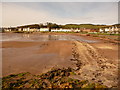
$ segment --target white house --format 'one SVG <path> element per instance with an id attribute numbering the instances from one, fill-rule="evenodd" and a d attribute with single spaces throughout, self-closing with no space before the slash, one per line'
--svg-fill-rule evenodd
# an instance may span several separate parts
<path id="1" fill-rule="evenodd" d="M 51 32 L 58 32 L 62 30 L 56 29 L 52 29 Z"/>
<path id="2" fill-rule="evenodd" d="M 105 32 L 109 32 L 109 28 L 105 28 Z"/>
<path id="3" fill-rule="evenodd" d="M 71 32 L 73 30 L 67 29 L 61 29 L 61 31 L 66 32 Z"/>
<path id="4" fill-rule="evenodd" d="M 49 31 L 49 28 L 40 28 L 40 31 Z"/>
<path id="5" fill-rule="evenodd" d="M 75 30 L 73 31 L 75 32 L 80 32 L 82 30 L 77 29 Z"/>
<path id="6" fill-rule="evenodd" d="M 114 31 L 114 27 L 112 27 L 111 29 L 112 33 Z"/>
<path id="7" fill-rule="evenodd" d="M 32 25 L 28 25 L 16 27 L 18 28 L 18 31 L 25 31 L 32 32 L 41 31 L 39 30 L 40 28 L 38 24 L 34 24 Z"/>
<path id="8" fill-rule="evenodd" d="M 10 29 L 5 29 L 5 31 L 9 32 L 10 31 L 12 30 Z"/>
<path id="9" fill-rule="evenodd" d="M 104 32 L 104 30 L 100 28 L 99 31 L 100 32 Z"/>
<path id="10" fill-rule="evenodd" d="M 119 31 L 119 30 L 116 26 L 114 30 L 117 32 Z"/>
<path id="11" fill-rule="evenodd" d="M 108 27 L 101 29 L 99 29 L 99 32 L 105 32 L 103 31 L 110 33 L 114 33 L 112 34 L 116 33 L 116 35 L 119 31 L 119 28 L 115 26 L 111 26 L 113 27 Z"/>
<path id="12" fill-rule="evenodd" d="M 23 31 L 30 31 L 30 28 L 28 26 L 27 28 L 23 28 Z"/>
<path id="13" fill-rule="evenodd" d="M 10 27 L 6 28 L 3 28 L 3 31 L 8 32 L 13 31 L 15 31 L 18 30 L 14 27 Z"/>
<path id="14" fill-rule="evenodd" d="M 18 28 L 18 31 L 22 31 L 22 28 Z"/>
<path id="15" fill-rule="evenodd" d="M 51 32 L 71 32 L 73 30 L 67 29 L 52 29 Z"/>

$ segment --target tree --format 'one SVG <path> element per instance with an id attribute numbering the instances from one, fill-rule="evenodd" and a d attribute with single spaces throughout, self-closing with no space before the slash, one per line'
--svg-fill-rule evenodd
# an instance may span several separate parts
<path id="1" fill-rule="evenodd" d="M 52 23 L 47 22 L 47 27 L 49 28 L 49 32 L 51 32 L 52 24 Z"/>
<path id="2" fill-rule="evenodd" d="M 39 28 L 41 28 L 45 27 L 44 26 L 41 22 L 39 26 L 41 27 Z"/>

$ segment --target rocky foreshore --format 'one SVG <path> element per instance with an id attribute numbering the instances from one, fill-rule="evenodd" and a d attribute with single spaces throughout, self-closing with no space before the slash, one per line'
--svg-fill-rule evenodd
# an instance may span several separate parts
<path id="1" fill-rule="evenodd" d="M 97 83 L 92 83 L 87 80 L 82 80 L 74 79 L 70 78 L 71 75 L 75 75 L 75 74 L 74 70 L 70 68 L 65 68 L 67 69 L 63 68 L 62 69 L 58 68 L 54 69 L 56 68 L 52 69 L 52 70 L 47 72 L 40 75 L 32 75 L 32 74 L 28 72 L 24 73 L 14 74 L 4 77 L 3 76 L 2 83 L 3 83 L 2 86 L 3 89 L 8 88 L 6 89 L 11 88 L 47 88 L 45 89 L 54 88 L 108 88 L 104 85 L 101 85 Z"/>

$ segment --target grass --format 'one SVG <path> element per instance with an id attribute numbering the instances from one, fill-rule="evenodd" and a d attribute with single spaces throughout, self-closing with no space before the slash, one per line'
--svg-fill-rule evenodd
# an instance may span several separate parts
<path id="1" fill-rule="evenodd" d="M 116 36 L 120 36 L 120 34 L 116 34 L 106 33 L 101 33 L 97 32 L 99 33 L 89 33 L 87 34 L 96 35 L 109 35 Z"/>

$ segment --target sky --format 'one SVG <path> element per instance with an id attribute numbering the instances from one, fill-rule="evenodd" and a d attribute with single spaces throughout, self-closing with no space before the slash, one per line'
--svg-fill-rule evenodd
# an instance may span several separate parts
<path id="1" fill-rule="evenodd" d="M 120 1 L 120 0 L 0 0 L 3 2 L 116 2 Z"/>
<path id="2" fill-rule="evenodd" d="M 60 24 L 89 24 L 87 23 L 96 24 L 114 24 L 118 23 L 118 3 L 116 2 L 2 2 L 1 4 L 0 2 L 0 6 L 2 6 L 2 26 L 4 27 L 15 26 L 31 24 L 43 23 L 50 22 Z"/>

